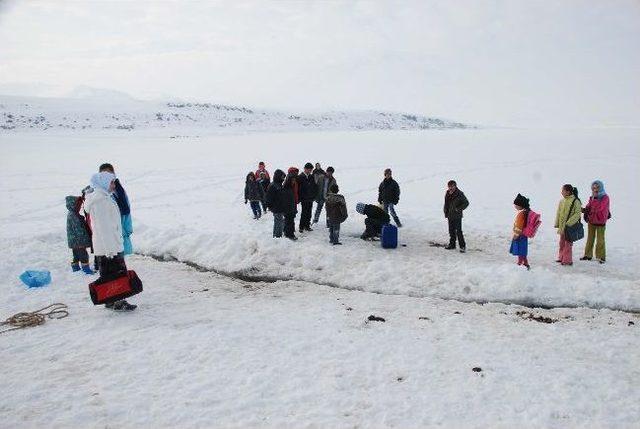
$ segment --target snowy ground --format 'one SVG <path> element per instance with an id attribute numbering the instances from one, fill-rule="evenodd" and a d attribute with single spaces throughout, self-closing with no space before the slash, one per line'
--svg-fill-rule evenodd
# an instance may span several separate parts
<path id="1" fill-rule="evenodd" d="M 0 143 L 0 238 L 8 250 L 0 262 L 0 318 L 62 300 L 70 306 L 71 317 L 0 336 L 1 392 L 12 392 L 0 399 L 0 427 L 116 427 L 377 426 L 416 427 L 429 425 L 464 426 L 633 427 L 640 419 L 638 314 L 614 310 L 640 311 L 640 231 L 629 228 L 640 206 L 633 184 L 638 184 L 639 130 L 542 131 L 520 130 L 463 130 L 456 131 L 272 134 L 174 139 L 138 136 L 70 136 L 2 135 Z M 145 293 L 131 300 L 141 306 L 132 314 L 116 314 L 91 306 L 86 289 L 87 278 L 67 273 L 64 196 L 78 193 L 100 162 L 112 161 L 133 202 L 134 244 L 141 253 L 193 262 L 208 269 L 235 275 L 289 279 L 273 283 L 250 283 L 136 255 L 130 262 L 145 282 Z M 318 161 L 333 165 L 350 210 L 341 248 L 330 247 L 323 227 L 295 242 L 271 239 L 271 216 L 253 222 L 241 194 L 244 176 L 262 159 L 271 169 Z M 612 199 L 613 218 L 607 230 L 608 264 L 578 263 L 571 268 L 555 266 L 553 218 L 562 183 L 572 182 L 585 194 L 592 179 L 604 179 Z M 390 165 L 403 190 L 398 210 L 406 227 L 401 230 L 401 248 L 390 252 L 358 239 L 364 221 L 354 210 L 356 201 L 373 202 L 383 169 Z M 506 251 L 514 212 L 511 203 L 516 192 L 526 193 L 543 216 L 543 227 L 531 246 L 531 273 L 518 268 Z M 428 246 L 430 241 L 445 242 L 447 235 L 441 208 L 445 182 L 454 177 L 472 202 L 464 221 L 471 252 L 463 255 Z M 54 282 L 42 290 L 26 290 L 16 278 L 24 268 L 50 268 Z M 558 320 L 549 324 L 521 319 L 520 310 Z M 537 310 L 497 302 L 577 308 Z M 386 322 L 364 322 L 371 314 L 386 318 Z M 578 259 L 584 242 L 575 245 Z"/>

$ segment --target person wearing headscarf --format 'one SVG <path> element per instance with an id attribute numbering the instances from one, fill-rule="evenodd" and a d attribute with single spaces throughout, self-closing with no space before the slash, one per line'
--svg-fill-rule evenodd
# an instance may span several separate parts
<path id="1" fill-rule="evenodd" d="M 569 266 L 573 265 L 572 254 L 572 250 L 573 242 L 566 239 L 565 230 L 566 226 L 572 226 L 580 221 L 581 206 L 581 202 L 578 197 L 578 190 L 570 184 L 565 184 L 561 189 L 562 198 L 558 206 L 554 227 L 557 228 L 557 232 L 559 236 L 559 250 L 557 262 L 564 266 Z"/>
<path id="2" fill-rule="evenodd" d="M 85 210 L 89 213 L 91 221 L 92 241 L 94 253 L 99 260 L 100 279 L 120 273 L 126 273 L 126 267 L 123 255 L 124 250 L 121 217 L 118 205 L 113 197 L 116 187 L 116 176 L 112 173 L 105 171 L 92 175 L 89 188 L 85 194 Z M 133 310 L 137 306 L 129 304 L 126 300 L 121 300 L 105 306 L 117 310 Z"/>
<path id="3" fill-rule="evenodd" d="M 606 224 L 610 216 L 610 200 L 605 190 L 603 182 L 599 180 L 595 180 L 591 185 L 592 194 L 589 198 L 589 201 L 583 211 L 588 230 L 584 256 L 580 259 L 584 261 L 588 261 L 592 260 L 594 243 L 595 241 L 595 254 L 596 258 L 601 264 L 606 261 L 605 234 Z"/>

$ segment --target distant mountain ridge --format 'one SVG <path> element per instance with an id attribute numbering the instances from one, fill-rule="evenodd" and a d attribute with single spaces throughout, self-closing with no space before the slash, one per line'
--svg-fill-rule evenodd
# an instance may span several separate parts
<path id="1" fill-rule="evenodd" d="M 0 96 L 0 133 L 55 131 L 80 132 L 93 131 L 139 131 L 199 133 L 209 134 L 264 131 L 281 131 L 382 130 L 459 129 L 476 127 L 457 122 L 414 114 L 377 111 L 336 111 L 316 113 L 260 109 L 212 103 L 138 101 L 119 97 L 45 98 L 6 96 Z"/>

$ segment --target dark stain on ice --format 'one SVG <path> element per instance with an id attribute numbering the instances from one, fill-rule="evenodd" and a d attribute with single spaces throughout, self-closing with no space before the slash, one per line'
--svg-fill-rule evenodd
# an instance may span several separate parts
<path id="1" fill-rule="evenodd" d="M 549 324 L 554 323 L 558 321 L 558 319 L 554 319 L 549 317 L 547 317 L 540 315 L 535 315 L 527 311 L 517 311 L 515 314 L 521 318 L 525 320 L 532 320 L 540 323 L 544 323 Z"/>
<path id="2" fill-rule="evenodd" d="M 370 315 L 367 319 L 368 321 L 385 322 L 387 321 L 384 318 L 373 315 Z"/>
<path id="3" fill-rule="evenodd" d="M 474 372 L 478 372 L 476 373 L 482 372 L 482 368 L 478 367 L 476 367 L 472 368 L 473 373 Z"/>

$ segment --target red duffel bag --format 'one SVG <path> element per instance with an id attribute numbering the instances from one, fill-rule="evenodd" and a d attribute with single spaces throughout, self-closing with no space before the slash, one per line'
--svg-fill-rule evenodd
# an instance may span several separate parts
<path id="1" fill-rule="evenodd" d="M 92 302 L 96 305 L 112 303 L 140 293 L 143 289 L 142 283 L 134 270 L 130 270 L 111 276 L 101 278 L 89 284 L 89 289 Z"/>

